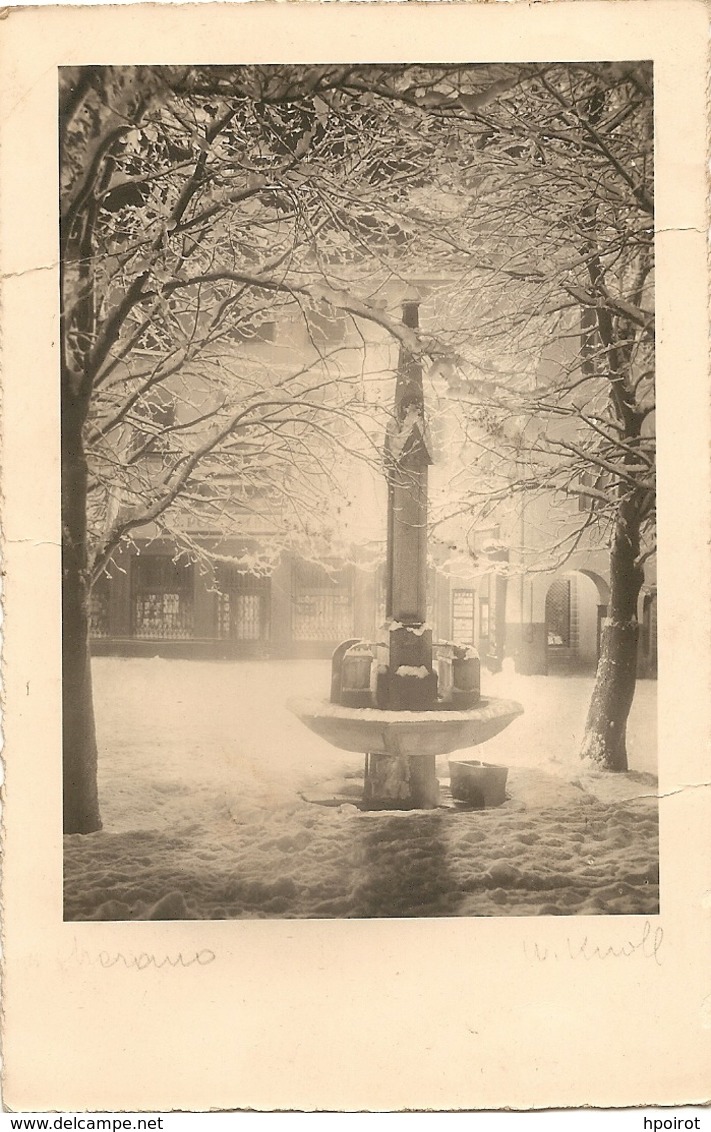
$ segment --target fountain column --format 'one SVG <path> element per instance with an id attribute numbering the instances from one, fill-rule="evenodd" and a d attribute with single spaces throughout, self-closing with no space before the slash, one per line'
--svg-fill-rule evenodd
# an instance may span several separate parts
<path id="1" fill-rule="evenodd" d="M 421 363 L 404 346 L 400 349 L 393 414 L 386 438 L 385 453 L 388 482 L 386 609 L 387 664 L 377 674 L 376 701 L 380 709 L 403 712 L 427 712 L 437 707 L 437 678 L 432 665 L 432 629 L 426 625 L 427 595 L 427 513 L 428 467 L 432 462 L 426 425 Z M 367 756 L 365 798 L 369 803 L 417 808 L 436 805 L 439 798 L 434 755 L 413 753 L 389 754 L 375 752 Z M 418 301 L 406 301 L 403 307 L 403 324 L 410 328 L 418 328 Z"/>
<path id="2" fill-rule="evenodd" d="M 400 349 L 393 412 L 384 447 L 388 488 L 386 623 L 377 642 L 348 640 L 333 653 L 330 700 L 308 699 L 290 701 L 289 706 L 309 728 L 342 750 L 365 753 L 364 809 L 427 809 L 440 805 L 435 758 L 488 740 L 510 724 L 523 709 L 516 702 L 478 696 L 478 660 L 468 649 L 452 642 L 439 646 L 445 679 L 438 697 L 438 679 L 432 663 L 432 630 L 426 623 L 427 597 L 427 470 L 432 461 L 426 425 L 421 364 L 411 350 Z M 414 331 L 418 325 L 418 302 L 406 301 L 403 312 L 403 323 Z M 489 778 L 489 768 L 476 767 L 478 778 Z M 493 768 L 496 777 L 503 768 Z"/>

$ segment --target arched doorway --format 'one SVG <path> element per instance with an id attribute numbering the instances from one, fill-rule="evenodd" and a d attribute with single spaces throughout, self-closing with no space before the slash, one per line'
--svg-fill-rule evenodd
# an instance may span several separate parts
<path id="1" fill-rule="evenodd" d="M 545 601 L 545 618 L 548 673 L 572 674 L 594 672 L 599 656 L 602 620 L 606 617 L 609 588 L 604 579 L 591 571 L 578 570 L 565 573 L 553 579 L 547 589 Z"/>

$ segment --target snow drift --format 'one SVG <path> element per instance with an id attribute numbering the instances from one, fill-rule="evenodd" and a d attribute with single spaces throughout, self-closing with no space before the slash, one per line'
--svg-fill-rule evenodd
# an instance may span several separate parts
<path id="1" fill-rule="evenodd" d="M 202 919 L 256 917 L 382 917 L 655 913 L 658 909 L 655 684 L 640 682 L 630 723 L 630 773 L 612 776 L 583 766 L 576 756 L 592 685 L 591 679 L 503 676 L 486 680 L 486 693 L 514 697 L 524 703 L 525 715 L 475 753 L 478 758 L 508 765 L 507 800 L 500 808 L 482 811 L 361 812 L 353 803 L 322 807 L 304 801 L 302 794 L 361 796 L 362 759 L 330 747 L 293 718 L 284 706 L 287 698 L 328 689 L 329 662 L 269 661 L 212 662 L 98 658 L 93 665 L 100 751 L 100 789 L 104 830 L 65 838 L 65 915 L 67 919 Z M 438 765 L 441 781 L 448 775 L 446 757 Z"/>

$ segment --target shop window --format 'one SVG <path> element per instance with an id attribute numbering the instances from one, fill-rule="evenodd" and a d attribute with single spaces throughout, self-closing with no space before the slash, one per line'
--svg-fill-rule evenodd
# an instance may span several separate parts
<path id="1" fill-rule="evenodd" d="M 193 635 L 193 598 L 194 586 L 192 565 L 179 560 L 175 561 L 168 555 L 149 555 L 134 558 L 132 564 L 132 630 L 135 637 L 143 639 L 190 639 Z"/>
<path id="2" fill-rule="evenodd" d="M 225 567 L 220 572 L 218 602 L 218 635 L 220 639 L 247 642 L 254 642 L 266 640 L 268 636 L 268 605 L 270 589 L 270 579 L 240 572 L 233 568 Z"/>
<path id="3" fill-rule="evenodd" d="M 474 644 L 475 591 L 467 589 L 455 589 L 452 593 L 452 640 L 458 643 Z"/>

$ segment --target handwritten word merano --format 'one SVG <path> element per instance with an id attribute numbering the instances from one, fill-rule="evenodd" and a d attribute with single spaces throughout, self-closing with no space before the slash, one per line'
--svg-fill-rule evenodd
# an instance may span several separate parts
<path id="1" fill-rule="evenodd" d="M 168 966 L 173 968 L 180 967 L 186 968 L 196 964 L 203 966 L 213 962 L 216 957 L 215 953 L 208 949 L 186 955 L 181 952 L 174 956 L 167 955 L 157 956 L 152 953 L 127 954 L 120 952 L 112 954 L 103 951 L 99 952 L 99 961 L 102 967 L 106 968 L 114 966 L 122 962 L 127 968 L 132 967 L 142 970 L 152 967 L 159 969 Z"/>
<path id="2" fill-rule="evenodd" d="M 80 950 L 75 939 L 73 950 L 69 958 L 83 965 L 98 964 L 105 969 L 123 965 L 127 969 L 146 970 L 150 968 L 158 969 L 167 968 L 188 968 L 196 965 L 205 966 L 215 961 L 216 955 L 213 951 L 207 948 L 192 952 L 179 952 L 172 955 L 149 952 L 125 952 L 121 951 L 111 952 L 104 950 L 93 953 L 84 948 Z"/>

